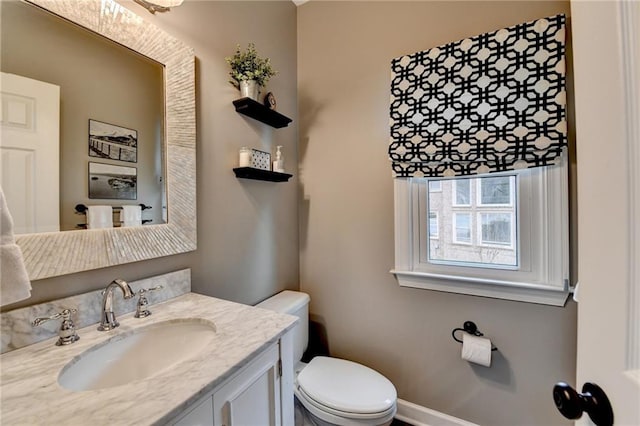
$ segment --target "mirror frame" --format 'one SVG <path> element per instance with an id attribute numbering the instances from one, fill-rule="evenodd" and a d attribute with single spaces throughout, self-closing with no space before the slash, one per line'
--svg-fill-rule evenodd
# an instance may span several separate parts
<path id="1" fill-rule="evenodd" d="M 16 235 L 16 242 L 21 247 L 30 281 L 193 251 L 197 248 L 196 205 L 196 120 L 195 97 L 195 57 L 193 49 L 112 0 L 22 0 L 109 39 L 164 65 L 165 111 L 165 159 L 166 167 L 165 180 L 167 195 L 167 224 L 145 225 L 140 227 L 85 230 Z"/>

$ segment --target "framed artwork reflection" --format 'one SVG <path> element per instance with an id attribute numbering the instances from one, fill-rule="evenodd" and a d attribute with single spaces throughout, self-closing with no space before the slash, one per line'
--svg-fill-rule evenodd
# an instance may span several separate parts
<path id="1" fill-rule="evenodd" d="M 127 167 L 109 164 L 89 162 L 89 199 L 106 199 L 137 200 L 137 169 L 134 167 Z"/>
<path id="2" fill-rule="evenodd" d="M 91 119 L 89 121 L 89 156 L 135 163 L 137 162 L 137 152 L 138 134 L 136 130 L 131 129 Z"/>

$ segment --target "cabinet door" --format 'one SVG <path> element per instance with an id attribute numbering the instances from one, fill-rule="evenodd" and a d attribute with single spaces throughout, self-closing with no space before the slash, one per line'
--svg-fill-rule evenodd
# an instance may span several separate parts
<path id="1" fill-rule="evenodd" d="M 195 407 L 182 416 L 173 426 L 210 426 L 214 425 L 213 414 L 213 409 L 211 395 L 209 395 L 203 402 L 197 403 Z"/>
<path id="2" fill-rule="evenodd" d="M 277 343 L 264 352 L 253 361 L 236 376 L 215 392 L 213 397 L 214 425 L 233 426 L 277 426 L 281 424 L 280 378 L 279 369 L 279 349 Z"/>

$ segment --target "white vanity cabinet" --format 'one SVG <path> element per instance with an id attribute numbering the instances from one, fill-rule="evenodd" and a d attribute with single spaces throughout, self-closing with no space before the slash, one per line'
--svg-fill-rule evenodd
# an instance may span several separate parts
<path id="1" fill-rule="evenodd" d="M 81 338 L 78 342 L 62 347 L 55 346 L 55 337 L 1 355 L 0 388 L 3 425 L 40 424 L 44 418 L 48 424 L 67 424 L 71 418 L 82 424 L 159 425 L 294 426 L 293 374 L 293 333 L 296 329 L 297 317 L 192 293 L 187 293 L 153 306 L 153 315 L 142 320 L 133 318 L 132 313 L 120 317 L 121 326 L 106 333 L 98 330 L 94 324 L 78 330 Z M 68 365 L 78 366 L 85 357 L 100 351 L 113 350 L 112 343 L 119 343 L 136 336 L 145 336 L 144 344 L 114 357 L 114 363 L 127 361 L 129 366 L 117 372 L 126 383 L 88 391 L 65 389 L 59 380 L 62 371 L 68 371 Z M 178 324 L 196 325 L 206 325 L 206 334 L 191 337 L 176 343 L 190 350 L 181 360 L 175 360 L 171 348 L 165 346 L 164 335 L 149 331 L 160 330 L 174 336 Z M 126 373 L 136 368 L 146 368 L 158 360 L 169 366 L 145 378 Z M 215 325 L 215 338 L 202 345 L 204 335 L 211 337 L 211 324 Z M 136 350 L 150 347 L 159 350 L 153 352 Z M 16 324 L 28 323 L 22 316 Z M 87 369 L 96 372 L 92 363 Z M 126 407 L 116 411 L 113 407 Z"/>
<path id="2" fill-rule="evenodd" d="M 272 347 L 262 354 L 239 374 L 216 390 L 213 396 L 213 425 L 235 426 L 256 425 L 277 426 L 282 424 L 280 404 L 281 400 L 280 390 L 279 357 L 277 347 Z"/>
<path id="3" fill-rule="evenodd" d="M 290 344 L 288 334 L 283 336 L 279 342 L 270 346 L 237 372 L 228 380 L 216 388 L 189 408 L 175 421 L 170 423 L 177 426 L 276 426 L 293 424 L 293 389 L 291 381 L 292 370 L 291 355 L 286 351 Z"/>

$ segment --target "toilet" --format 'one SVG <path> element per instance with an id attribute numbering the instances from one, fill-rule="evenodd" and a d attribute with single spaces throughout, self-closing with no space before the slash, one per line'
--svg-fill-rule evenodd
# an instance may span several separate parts
<path id="1" fill-rule="evenodd" d="M 300 319 L 293 331 L 294 361 L 295 366 L 294 393 L 296 399 L 295 426 L 307 425 L 320 426 L 385 426 L 390 424 L 396 412 L 397 393 L 393 384 L 384 376 L 372 369 L 354 362 L 335 358 L 320 356 L 315 357 L 307 364 L 300 361 L 308 343 L 308 307 L 310 299 L 306 293 L 286 290 L 256 305 L 257 307 L 296 316 Z"/>

